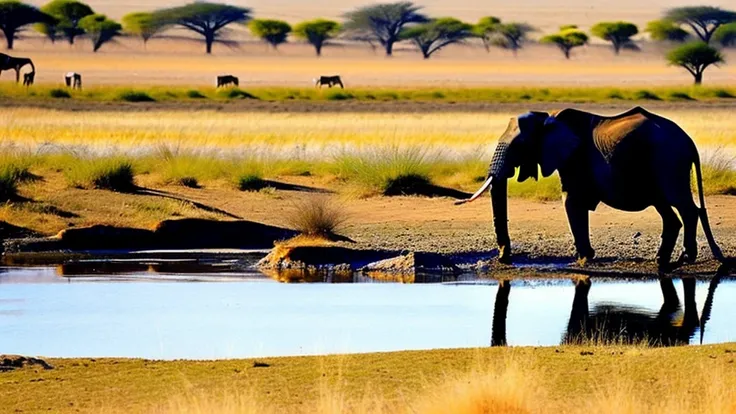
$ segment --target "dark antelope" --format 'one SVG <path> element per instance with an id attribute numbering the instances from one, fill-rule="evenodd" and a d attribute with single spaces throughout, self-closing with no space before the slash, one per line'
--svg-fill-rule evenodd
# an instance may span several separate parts
<path id="1" fill-rule="evenodd" d="M 321 76 L 317 79 L 315 79 L 315 86 L 319 86 L 320 88 L 324 85 L 328 85 L 331 89 L 334 85 L 339 85 L 344 90 L 344 86 L 339 75 L 335 76 Z"/>
<path id="2" fill-rule="evenodd" d="M 223 87 L 231 84 L 237 86 L 239 86 L 239 80 L 237 77 L 230 75 L 223 75 L 217 77 L 217 87 Z"/>
<path id="3" fill-rule="evenodd" d="M 30 58 L 24 58 L 12 57 L 8 55 L 0 53 L 0 74 L 5 70 L 15 70 L 16 74 L 16 82 L 20 81 L 20 69 L 26 65 L 30 65 L 34 74 L 35 72 L 35 66 Z"/>

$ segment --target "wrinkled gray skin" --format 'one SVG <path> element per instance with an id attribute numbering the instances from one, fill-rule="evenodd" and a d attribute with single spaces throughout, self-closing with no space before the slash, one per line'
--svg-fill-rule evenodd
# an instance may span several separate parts
<path id="1" fill-rule="evenodd" d="M 531 112 L 512 119 L 505 133 L 501 136 L 489 168 L 488 179 L 474 196 L 457 204 L 475 200 L 490 186 L 495 229 L 499 252 L 499 261 L 511 263 L 511 245 L 508 229 L 507 202 L 507 180 L 515 175 L 515 169 L 519 168 L 518 182 L 531 178 L 537 179 L 539 170 L 546 177 L 557 171 L 561 179 L 565 209 L 579 259 L 583 262 L 596 256 L 589 238 L 589 214 L 602 202 L 614 208 L 626 211 L 641 211 L 653 205 L 663 219 L 662 241 L 657 257 L 658 265 L 662 271 L 672 268 L 670 261 L 680 229 L 684 226 L 684 251 L 677 264 L 695 261 L 698 252 L 696 239 L 697 223 L 700 218 L 714 257 L 723 262 L 723 255 L 713 239 L 704 205 L 699 156 L 693 140 L 674 122 L 638 107 L 619 115 L 607 117 L 567 108 L 556 113 Z M 691 171 L 694 164 L 696 169 L 701 209 L 696 206 L 691 191 Z M 681 222 L 673 208 L 680 212 Z"/>

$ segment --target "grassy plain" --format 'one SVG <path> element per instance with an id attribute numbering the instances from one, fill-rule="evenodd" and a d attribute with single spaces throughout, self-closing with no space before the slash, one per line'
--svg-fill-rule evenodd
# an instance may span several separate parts
<path id="1" fill-rule="evenodd" d="M 49 371 L 31 368 L 3 374 L 0 378 L 0 411 L 32 413 L 48 412 L 149 413 L 268 413 L 273 412 L 304 413 L 536 413 L 557 412 L 580 413 L 731 413 L 736 407 L 736 372 L 733 368 L 736 347 L 732 344 L 655 349 L 632 346 L 601 346 L 534 348 L 496 348 L 424 351 L 311 357 L 269 358 L 254 360 L 199 361 L 154 361 L 123 359 L 83 359 L 49 360 L 57 368 Z"/>

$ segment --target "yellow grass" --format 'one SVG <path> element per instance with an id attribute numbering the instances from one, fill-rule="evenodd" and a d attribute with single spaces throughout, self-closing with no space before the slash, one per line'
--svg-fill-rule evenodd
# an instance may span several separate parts
<path id="1" fill-rule="evenodd" d="M 503 132 L 510 118 L 519 114 L 500 112 L 407 114 L 403 113 L 247 113 L 193 112 L 71 112 L 25 108 L 5 108 L 0 114 L 0 135 L 5 148 L 23 149 L 34 153 L 69 150 L 98 153 L 121 152 L 140 155 L 159 151 L 163 145 L 172 151 L 227 155 L 257 154 L 296 158 L 323 158 L 336 155 L 339 150 L 381 145 L 421 146 L 442 151 L 444 156 L 475 154 L 492 150 L 495 141 Z M 657 112 L 672 119 L 684 128 L 701 147 L 722 146 L 733 148 L 736 144 L 736 121 L 732 108 L 703 110 L 669 109 Z"/>
<path id="2" fill-rule="evenodd" d="M 581 346 L 467 349 L 259 359 L 266 367 L 256 367 L 253 360 L 191 361 L 154 361 L 123 359 L 74 359 L 49 361 L 57 368 L 50 371 L 27 369 L 3 374 L 0 378 L 0 406 L 10 412 L 20 410 L 25 413 L 58 412 L 189 414 L 194 413 L 397 413 L 449 413 L 468 414 L 485 413 L 660 414 L 719 414 L 732 413 L 736 407 L 736 374 L 733 369 L 734 344 L 653 349 L 638 346 Z"/>

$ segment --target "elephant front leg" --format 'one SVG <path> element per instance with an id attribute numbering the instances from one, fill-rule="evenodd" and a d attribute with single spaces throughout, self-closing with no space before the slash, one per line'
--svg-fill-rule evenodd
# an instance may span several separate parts
<path id="1" fill-rule="evenodd" d="M 565 208 L 571 232 L 574 240 L 578 260 L 582 265 L 589 260 L 594 258 L 595 254 L 590 242 L 589 225 L 589 211 L 585 203 L 576 197 L 566 194 L 564 202 Z"/>

